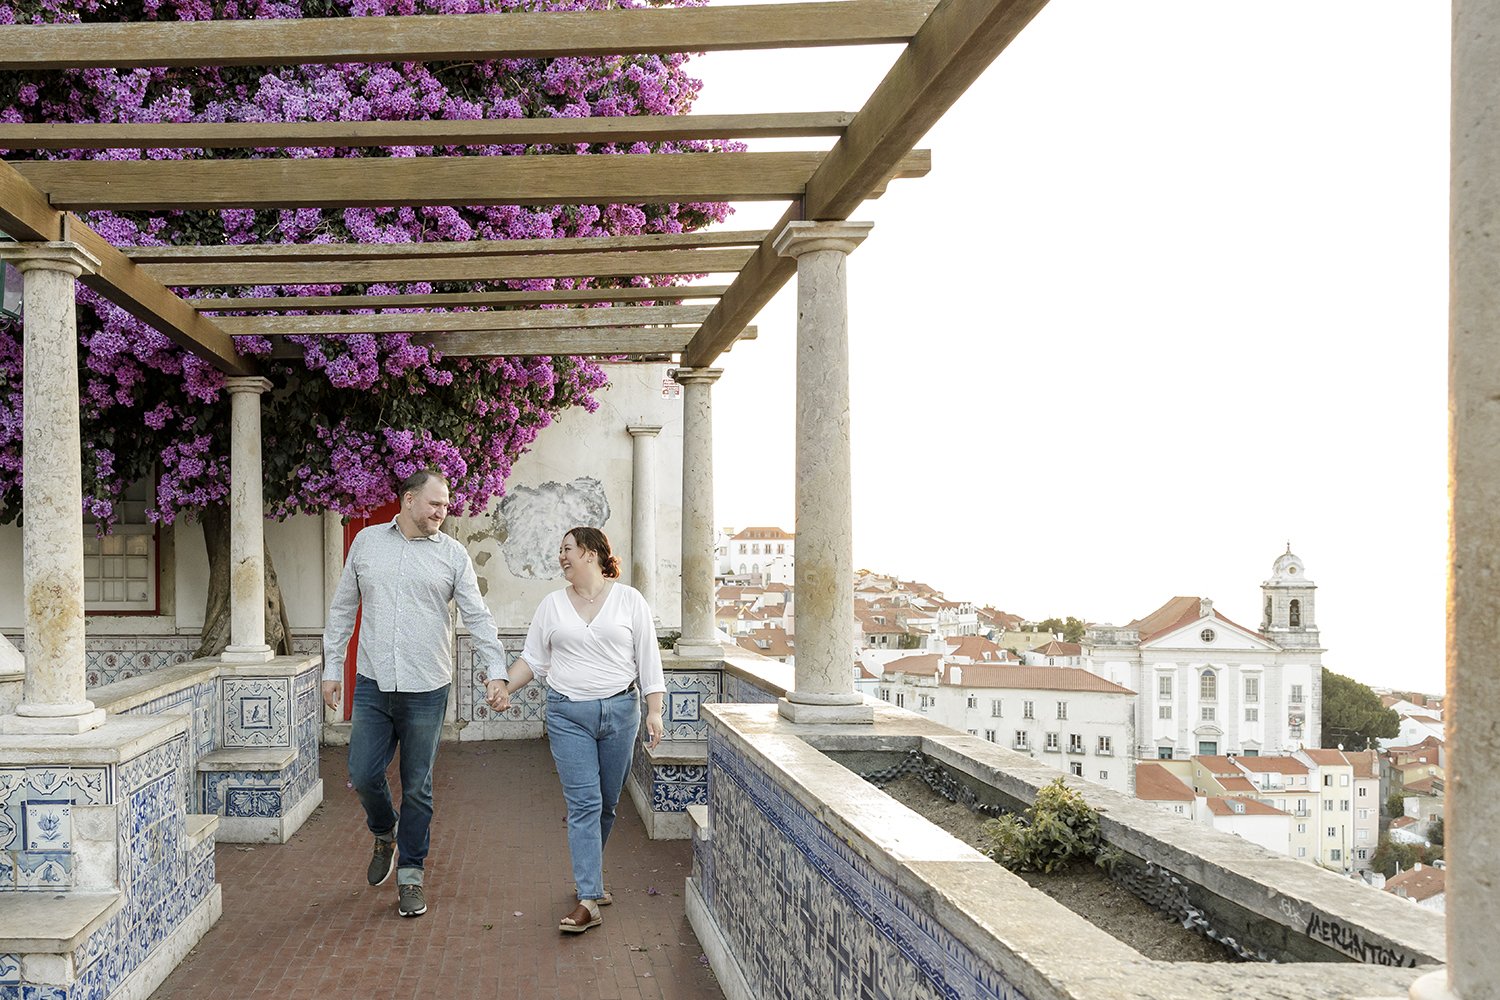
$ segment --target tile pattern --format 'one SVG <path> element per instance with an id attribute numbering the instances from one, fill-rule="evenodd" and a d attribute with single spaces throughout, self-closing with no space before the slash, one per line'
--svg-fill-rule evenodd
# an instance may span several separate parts
<path id="1" fill-rule="evenodd" d="M 708 805 L 708 770 L 706 765 L 683 764 L 679 765 L 657 765 L 654 769 L 651 794 L 653 812 L 666 813 L 685 812 L 689 805 Z"/>
<path id="2" fill-rule="evenodd" d="M 174 711 L 186 713 L 189 721 L 188 742 L 190 753 L 185 765 L 181 787 L 183 791 L 185 808 L 192 812 L 194 781 L 197 763 L 219 746 L 220 699 L 218 681 L 208 680 L 167 693 L 121 713 L 129 715 L 154 715 Z"/>
<path id="3" fill-rule="evenodd" d="M 667 690 L 664 700 L 665 739 L 704 740 L 707 726 L 706 719 L 700 711 L 701 706 L 719 701 L 721 690 L 721 672 L 717 670 L 666 670 L 665 675 Z"/>
<path id="4" fill-rule="evenodd" d="M 785 790 L 711 728 L 709 746 L 712 873 L 705 887 L 707 904 L 756 993 L 769 998 L 839 997 L 854 1000 L 971 1000 L 1023 1000 L 1023 995 L 994 968 L 947 932 L 936 919 L 867 862 Z"/>
<path id="5" fill-rule="evenodd" d="M 486 705 L 484 684 L 480 680 L 480 664 L 471 635 L 458 636 L 456 647 L 458 667 L 455 678 L 457 719 L 462 722 L 512 723 L 537 723 L 545 720 L 545 698 L 543 686 L 534 682 L 513 695 L 511 705 L 505 712 L 495 713 Z M 525 635 L 501 635 L 501 641 L 506 653 L 507 664 L 513 663 L 524 647 Z M 497 732 L 494 738 L 504 738 Z"/>
<path id="6" fill-rule="evenodd" d="M 291 765 L 279 770 L 210 771 L 200 774 L 195 802 L 198 812 L 229 817 L 278 818 L 302 800 L 317 780 L 319 763 L 319 730 L 321 718 L 320 667 L 298 674 L 291 682 L 293 714 L 288 738 L 294 742 L 296 753 Z M 260 720 L 249 713 L 263 705 L 270 679 L 225 679 L 223 683 L 232 691 L 233 700 L 226 696 L 224 711 L 229 718 L 244 717 L 255 723 Z M 261 731 L 253 725 L 243 731 L 252 736 Z M 273 681 L 285 690 L 286 680 Z M 286 744 L 267 743 L 259 745 L 273 746 Z"/>
<path id="7" fill-rule="evenodd" d="M 114 801 L 113 768 L 104 765 L 83 767 L 0 767 L 0 891 L 11 889 L 63 890 L 72 886 L 73 853 L 71 809 L 75 805 L 107 805 Z"/>
<path id="8" fill-rule="evenodd" d="M 751 704 L 774 703 L 778 700 L 776 695 L 736 675 L 725 672 L 723 676 L 723 694 L 721 700 L 728 703 L 747 703 Z"/>
<path id="9" fill-rule="evenodd" d="M 86 685 L 91 688 L 142 675 L 167 667 L 179 665 L 193 659 L 200 641 L 198 636 L 172 633 L 146 636 L 119 636 L 99 635 L 86 637 L 85 659 Z M 295 654 L 320 654 L 322 638 L 316 634 L 293 636 L 292 647 Z M 24 636 L 5 634 L 18 649 L 24 650 Z"/>
<path id="10" fill-rule="evenodd" d="M 286 678 L 225 678 L 221 679 L 223 710 L 221 740 L 225 748 L 291 747 L 289 686 Z"/>

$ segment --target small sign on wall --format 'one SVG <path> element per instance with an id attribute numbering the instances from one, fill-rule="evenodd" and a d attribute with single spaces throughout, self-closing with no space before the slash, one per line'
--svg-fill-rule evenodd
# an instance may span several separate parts
<path id="1" fill-rule="evenodd" d="M 676 399 L 681 397 L 682 386 L 671 378 L 664 378 L 662 381 L 661 395 L 663 399 Z"/>

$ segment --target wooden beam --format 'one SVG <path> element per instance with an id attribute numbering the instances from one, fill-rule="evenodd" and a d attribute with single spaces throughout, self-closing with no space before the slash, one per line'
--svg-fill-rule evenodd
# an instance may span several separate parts
<path id="1" fill-rule="evenodd" d="M 920 26 L 930 5 L 926 0 L 848 0 L 836 2 L 744 6 L 491 14 L 243 20 L 165 21 L 11 26 L 0 29 L 0 69 L 28 72 L 66 68 L 219 65 L 265 66 L 304 63 L 418 62 L 543 58 L 567 55 L 697 52 L 895 43 L 906 42 Z"/>
<path id="2" fill-rule="evenodd" d="M 518 256 L 488 256 L 384 261 L 247 263 L 193 263 L 141 265 L 165 285 L 179 287 L 326 284 L 365 284 L 377 282 L 450 281 L 496 281 L 567 277 L 605 277 L 671 275 L 689 275 L 737 271 L 755 251 L 748 249 L 709 249 Z"/>
<path id="3" fill-rule="evenodd" d="M 336 335 L 476 331 L 547 331 L 560 329 L 623 328 L 634 326 L 700 324 L 712 307 L 701 306 L 667 306 L 465 312 L 393 313 L 348 315 L 219 317 L 216 324 L 232 336 Z"/>
<path id="4" fill-rule="evenodd" d="M 432 147 L 472 147 L 513 144 L 528 145 L 629 143 L 680 140 L 795 138 L 841 135 L 854 116 L 851 111 L 752 114 L 603 116 L 575 118 L 345 122 L 231 123 L 0 123 L 0 148 L 9 150 L 294 148 L 319 147 L 344 148 L 403 146 Z"/>
<path id="5" fill-rule="evenodd" d="M 451 241 L 392 244 L 245 244 L 212 246 L 122 247 L 122 251 L 138 264 L 252 262 L 404 260 L 543 254 L 590 253 L 610 251 L 694 249 L 717 247 L 755 247 L 770 234 L 764 230 L 738 231 L 702 231 L 690 233 L 652 234 L 600 237 Z"/>
<path id="6" fill-rule="evenodd" d="M 800 214 L 790 210 L 756 252 L 700 330 L 683 359 L 685 366 L 706 367 L 733 339 L 795 272 L 795 261 L 777 256 L 772 246 L 776 231 L 793 219 L 843 220 L 894 170 L 910 150 L 1045 5 L 1046 0 L 941 0 L 809 181 Z"/>
<path id="7" fill-rule="evenodd" d="M 654 356 L 680 353 L 692 337 L 692 328 L 625 328 L 560 329 L 541 333 L 530 331 L 467 331 L 448 334 L 431 333 L 413 339 L 418 343 L 431 344 L 448 356 L 472 356 L 647 355 Z M 302 357 L 302 346 L 282 340 L 273 345 L 272 358 Z"/>
<path id="8" fill-rule="evenodd" d="M 188 298 L 189 304 L 204 312 L 273 312 L 283 310 L 323 312 L 365 308 L 389 309 L 516 306 L 556 305 L 576 303 L 660 301 L 681 301 L 687 299 L 710 299 L 720 297 L 729 286 L 720 284 L 591 289 L 566 289 L 550 291 L 510 291 L 379 295 L 321 295 L 256 298 Z"/>
<path id="9" fill-rule="evenodd" d="M 4 162 L 0 160 L 0 231 L 18 241 L 57 241 L 62 237 L 62 215 L 51 206 L 45 195 Z"/>
<path id="10" fill-rule="evenodd" d="M 181 209 L 344 207 L 459 205 L 788 200 L 798 198 L 825 155 L 819 152 L 739 152 L 617 155 L 460 156 L 453 157 L 102 161 L 20 161 L 13 168 L 47 195 L 52 206 L 76 210 L 150 211 Z M 923 176 L 930 168 L 930 156 L 920 151 L 905 163 L 892 164 L 892 176 Z"/>

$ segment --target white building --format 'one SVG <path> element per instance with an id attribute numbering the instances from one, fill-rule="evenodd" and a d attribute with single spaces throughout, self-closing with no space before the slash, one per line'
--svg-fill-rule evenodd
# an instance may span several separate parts
<path id="1" fill-rule="evenodd" d="M 757 584 L 768 582 L 794 586 L 795 550 L 795 535 L 778 527 L 751 526 L 730 534 L 728 529 L 724 529 L 719 540 L 717 576 L 747 580 Z"/>
<path id="2" fill-rule="evenodd" d="M 881 699 L 928 716 L 939 723 L 1031 755 L 1062 772 L 1090 779 L 1130 795 L 1134 782 L 1134 692 L 1082 669 L 945 663 L 943 655 L 920 654 L 888 663 L 878 692 Z"/>
<path id="3" fill-rule="evenodd" d="M 1136 753 L 1142 759 L 1210 755 L 1290 752 L 1315 739 L 1320 727 L 1322 652 L 1315 617 L 1314 584 L 1306 578 L 1303 562 L 1288 550 L 1273 563 L 1273 576 L 1262 584 L 1265 614 L 1259 632 L 1237 624 L 1214 610 L 1212 600 L 1177 596 L 1150 614 L 1125 626 L 1091 625 L 1081 646 L 1084 668 L 1136 692 Z"/>

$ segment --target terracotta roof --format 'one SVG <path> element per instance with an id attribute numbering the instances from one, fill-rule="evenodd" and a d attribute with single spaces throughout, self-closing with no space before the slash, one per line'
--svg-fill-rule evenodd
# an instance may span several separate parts
<path id="1" fill-rule="evenodd" d="M 1192 802 L 1195 797 L 1193 790 L 1163 766 L 1153 763 L 1140 763 L 1136 765 L 1135 786 L 1136 798 L 1154 801 L 1177 801 Z"/>
<path id="2" fill-rule="evenodd" d="M 1355 778 L 1379 778 L 1379 760 L 1377 752 L 1373 750 L 1365 751 L 1345 751 L 1344 755 L 1354 767 Z"/>
<path id="3" fill-rule="evenodd" d="M 1424 864 L 1386 879 L 1384 891 L 1415 900 L 1424 900 L 1443 893 L 1445 889 L 1445 870 Z"/>
<path id="4" fill-rule="evenodd" d="M 996 666 L 984 664 L 954 664 L 961 672 L 962 687 L 1091 692 L 1134 695 L 1133 691 L 1081 668 L 1062 667 Z M 952 683 L 945 677 L 943 683 Z"/>
<path id="5" fill-rule="evenodd" d="M 796 535 L 787 532 L 778 527 L 748 527 L 731 536 L 731 540 L 756 540 L 760 541 L 769 540 L 775 541 L 779 540 L 784 541 L 794 539 Z"/>
<path id="6" fill-rule="evenodd" d="M 1417 744 L 1387 747 L 1384 752 L 1388 755 L 1399 755 L 1417 753 L 1426 750 L 1436 750 L 1444 745 L 1442 740 L 1436 736 L 1429 735 Z"/>
<path id="7" fill-rule="evenodd" d="M 1203 618 L 1200 614 L 1200 598 L 1195 596 L 1176 596 L 1146 616 L 1130 623 L 1125 627 L 1139 629 L 1142 644 Z M 1254 629 L 1249 629 L 1234 622 L 1215 610 L 1211 613 L 1213 618 L 1260 638 L 1267 638 Z"/>
<path id="8" fill-rule="evenodd" d="M 1228 775 L 1232 776 L 1242 774 L 1231 758 L 1221 755 L 1196 755 L 1191 758 L 1195 764 L 1204 768 L 1211 774 L 1217 776 Z"/>
<path id="9" fill-rule="evenodd" d="M 951 637 L 945 640 L 950 656 L 961 656 L 977 662 L 1003 662 L 1009 658 L 1007 651 L 992 641 L 981 636 L 962 636 L 960 637 Z"/>
<path id="10" fill-rule="evenodd" d="M 1223 776 L 1216 779 L 1227 793 L 1255 795 L 1261 790 L 1246 777 Z"/>
<path id="11" fill-rule="evenodd" d="M 1442 793 L 1444 783 L 1442 778 L 1435 776 L 1428 776 L 1416 781 L 1405 784 L 1402 790 L 1418 795 L 1436 795 Z"/>
<path id="12" fill-rule="evenodd" d="M 1233 759 L 1245 769 L 1257 773 L 1307 774 L 1310 770 L 1308 766 L 1294 757 L 1286 755 L 1252 756 L 1241 755 Z"/>
<path id="13" fill-rule="evenodd" d="M 736 638 L 737 645 L 766 657 L 785 657 L 794 655 L 794 641 L 785 630 L 777 627 L 767 627 L 753 630 L 747 634 Z M 764 641 L 768 644 L 763 647 L 757 641 Z"/>
<path id="14" fill-rule="evenodd" d="M 1390 829 L 1399 829 L 1414 825 L 1418 822 L 1417 818 L 1409 816 L 1403 816 L 1392 819 L 1389 825 Z"/>
<path id="15" fill-rule="evenodd" d="M 977 613 L 981 618 L 985 618 L 1007 630 L 1013 626 L 1021 624 L 1024 620 L 1019 616 L 1007 613 L 993 608 L 986 607 L 978 610 Z"/>
<path id="16" fill-rule="evenodd" d="M 1054 640 L 1035 648 L 1030 651 L 1041 655 L 1060 656 L 1081 656 L 1081 646 L 1075 643 Z"/>
<path id="17" fill-rule="evenodd" d="M 1240 796 L 1226 798 L 1214 796 L 1206 799 L 1210 810 L 1217 816 L 1251 815 L 1272 816 L 1286 816 L 1290 814 L 1257 800 Z"/>
<path id="18" fill-rule="evenodd" d="M 942 664 L 942 657 L 937 653 L 930 654 L 917 654 L 893 660 L 887 663 L 883 669 L 886 674 L 898 673 L 934 675 Z"/>
<path id="19" fill-rule="evenodd" d="M 1336 749 L 1306 749 L 1302 751 L 1319 766 L 1348 766 L 1350 762 L 1346 760 L 1344 753 Z"/>

